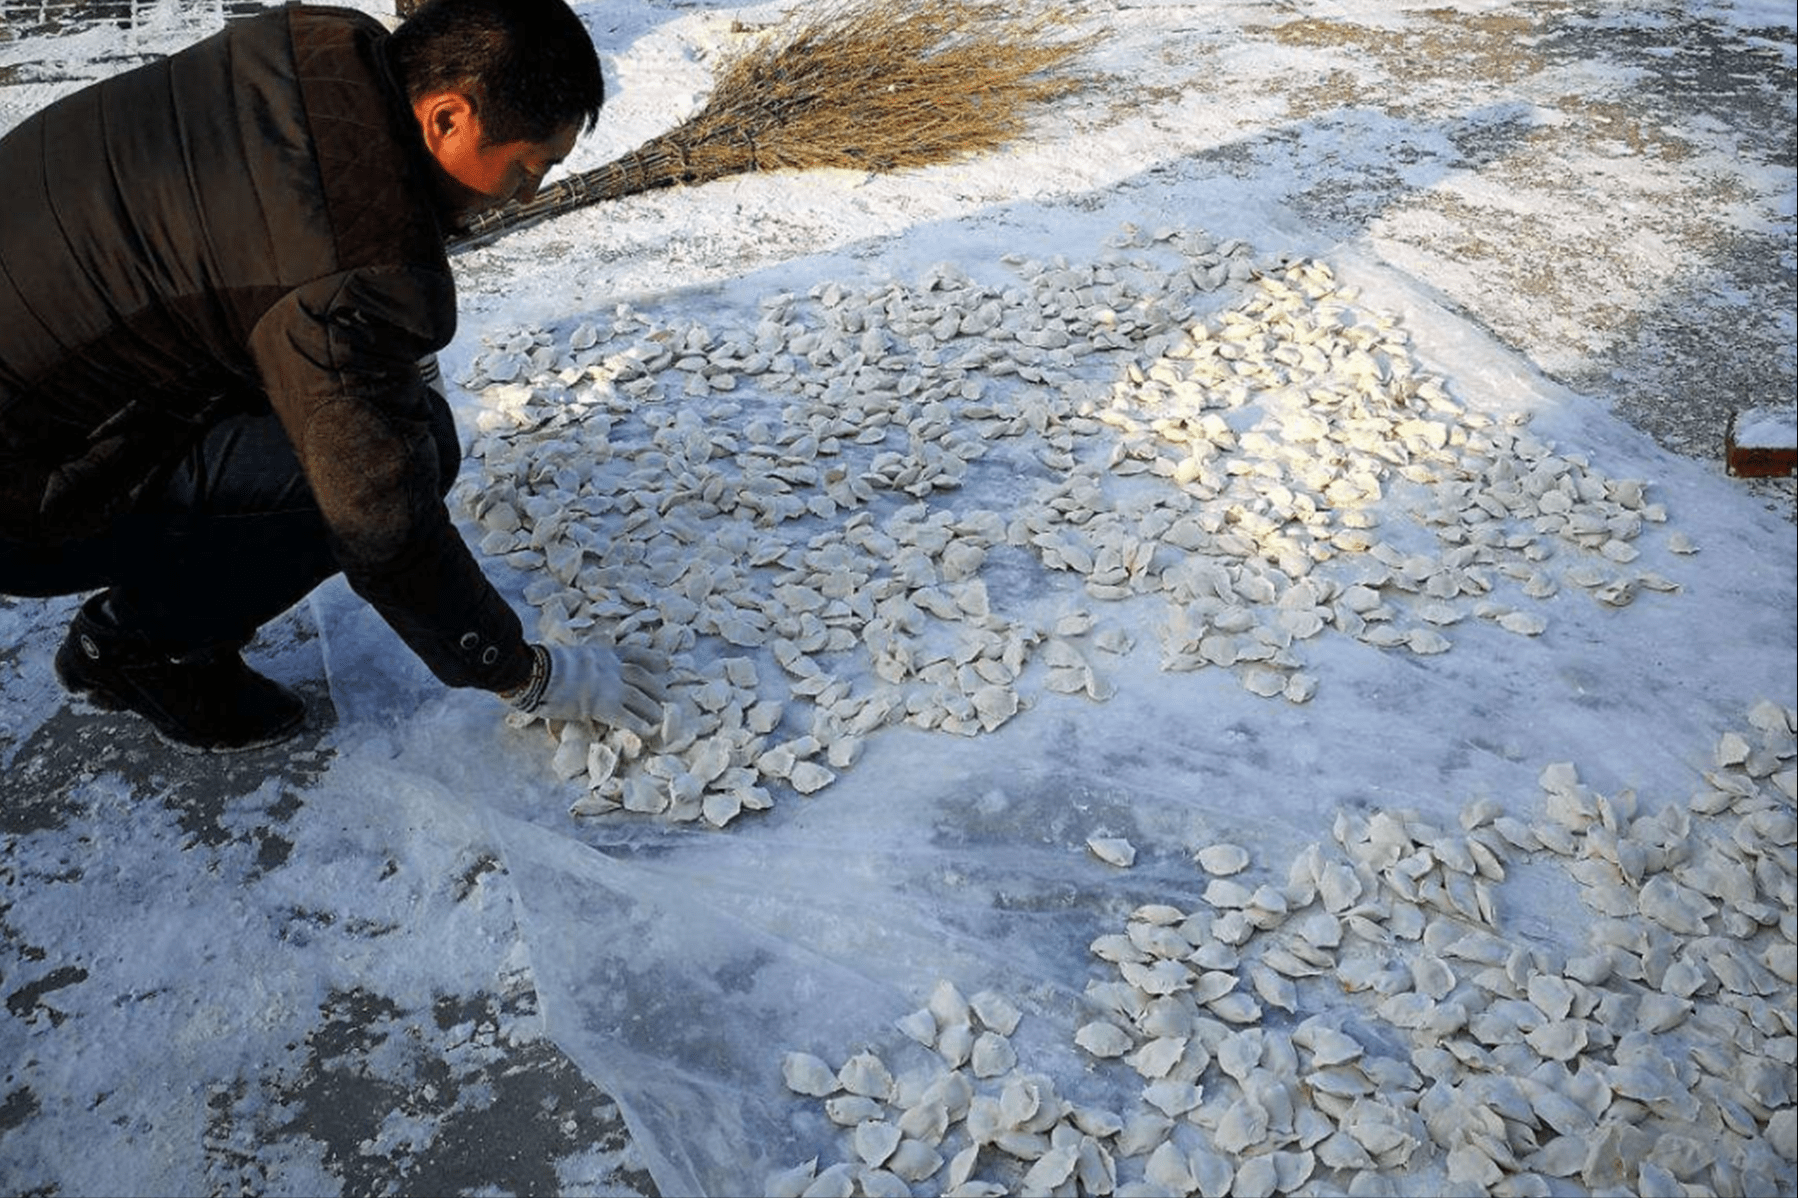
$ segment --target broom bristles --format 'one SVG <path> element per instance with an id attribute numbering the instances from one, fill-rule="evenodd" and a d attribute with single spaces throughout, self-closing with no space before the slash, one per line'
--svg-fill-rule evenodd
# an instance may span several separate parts
<path id="1" fill-rule="evenodd" d="M 1060 20 L 1025 0 L 844 0 L 775 30 L 722 65 L 709 99 L 692 118 L 612 162 L 554 183 L 527 204 L 509 204 L 476 217 L 452 243 L 453 250 L 484 242 L 503 232 L 585 204 L 679 184 L 694 184 L 758 170 L 840 168 L 885 172 L 932 165 L 996 148 L 1022 134 L 1034 109 L 1084 85 L 1067 68 L 1090 45 L 1090 38 L 1069 36 Z"/>

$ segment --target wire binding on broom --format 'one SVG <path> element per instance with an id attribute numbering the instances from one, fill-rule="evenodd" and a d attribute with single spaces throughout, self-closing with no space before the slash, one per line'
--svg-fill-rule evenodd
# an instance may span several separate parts
<path id="1" fill-rule="evenodd" d="M 669 186 L 698 184 L 752 171 L 833 167 L 885 172 L 931 165 L 996 148 L 1023 133 L 1033 109 L 1084 86 L 1068 69 L 1092 39 L 1069 35 L 1062 20 L 1038 6 L 1041 0 L 842 0 L 811 14 L 796 14 L 722 65 L 707 103 L 692 118 L 611 163 L 562 179 L 525 204 L 511 203 L 475 217 L 451 242 L 452 251 L 474 247 L 506 232 L 577 207 Z"/>

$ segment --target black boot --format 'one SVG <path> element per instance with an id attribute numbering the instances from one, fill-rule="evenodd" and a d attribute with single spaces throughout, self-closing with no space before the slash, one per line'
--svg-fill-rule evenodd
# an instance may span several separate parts
<path id="1" fill-rule="evenodd" d="M 102 594 L 86 602 L 71 624 L 69 634 L 55 657 L 55 669 L 63 685 L 103 710 L 129 710 L 146 718 L 164 740 L 181 749 L 205 752 L 232 752 L 266 747 L 287 740 L 298 732 L 304 720 L 304 702 L 297 694 L 246 667 L 238 645 L 223 644 L 173 651 L 116 624 Z"/>

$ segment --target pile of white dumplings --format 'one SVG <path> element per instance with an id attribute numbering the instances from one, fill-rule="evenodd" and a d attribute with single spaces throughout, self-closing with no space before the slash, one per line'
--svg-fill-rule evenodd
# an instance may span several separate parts
<path id="1" fill-rule="evenodd" d="M 1150 902 L 1090 943 L 1103 971 L 1088 982 L 1073 1039 L 1090 1068 L 1062 1086 L 1012 1047 L 1019 1006 L 991 991 L 966 1000 L 952 982 L 938 981 L 925 1006 L 897 1021 L 899 1047 L 860 1048 L 835 1069 L 811 1053 L 787 1053 L 780 1072 L 790 1092 L 822 1099 L 830 1121 L 843 1127 L 840 1159 L 820 1167 L 818 1157 L 766 1180 L 767 1195 L 1178 1195 L 1625 1194 L 1661 1197 L 1791 1194 L 1798 1140 L 1794 987 L 1798 980 L 1798 878 L 1795 874 L 1794 764 L 1798 712 L 1765 702 L 1716 744 L 1712 766 L 1686 803 L 1593 793 L 1569 762 L 1544 769 L 1535 801 L 1470 803 L 1453 829 L 1398 811 L 1338 815 L 1332 843 L 1311 845 L 1278 874 L 1252 870 L 1248 852 L 1225 843 L 1199 849 L 1195 865 L 1209 878 L 1197 909 Z M 1509 869 L 1563 870 L 1584 903 L 1576 951 L 1560 950 L 1507 928 L 1499 902 Z M 1095 1102 L 1088 1093 L 1116 1094 L 1124 1070 L 1126 1102 Z M 1539 808 L 1531 822 L 1502 812 Z"/>
<path id="2" fill-rule="evenodd" d="M 776 294 L 731 328 L 659 323 L 623 304 L 605 321 L 493 338 L 460 381 L 481 399 L 473 475 L 457 491 L 483 552 L 514 567 L 547 641 L 599 638 L 657 646 L 676 663 L 662 725 L 649 736 L 584 724 L 552 725 L 554 771 L 587 784 L 576 814 L 625 811 L 721 827 L 785 793 L 815 794 L 856 762 L 867 737 L 895 723 L 969 737 L 1000 728 L 1047 693 L 1110 697 L 1112 668 L 1152 629 L 1164 671 L 1229 670 L 1253 694 L 1303 704 L 1323 682 L 1307 665 L 1306 642 L 1330 635 L 1401 653 L 1445 653 L 1460 622 L 1480 619 L 1527 638 L 1547 629 L 1541 601 L 1570 586 L 1618 607 L 1677 584 L 1636 564 L 1643 531 L 1667 520 L 1642 481 L 1617 480 L 1531 435 L 1525 418 L 1472 412 L 1417 363 L 1395 318 L 1363 310 L 1321 261 L 1274 256 L 1197 231 L 1124 229 L 1098 262 L 1004 260 L 1005 278 L 984 284 L 945 264 L 912 283 L 819 283 L 808 295 Z M 1667 548 L 1696 551 L 1677 531 Z"/>

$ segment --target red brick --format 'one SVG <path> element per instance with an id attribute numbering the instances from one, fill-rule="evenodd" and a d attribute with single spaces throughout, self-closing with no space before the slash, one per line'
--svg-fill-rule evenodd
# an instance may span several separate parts
<path id="1" fill-rule="evenodd" d="M 1798 431 L 1782 427 L 1778 436 L 1756 435 L 1738 440 L 1738 421 L 1750 413 L 1738 412 L 1732 414 L 1725 438 L 1726 468 L 1730 475 L 1740 477 L 1779 477 L 1792 474 L 1798 466 Z M 1765 412 L 1758 412 L 1756 423 L 1763 431 L 1768 422 Z"/>

